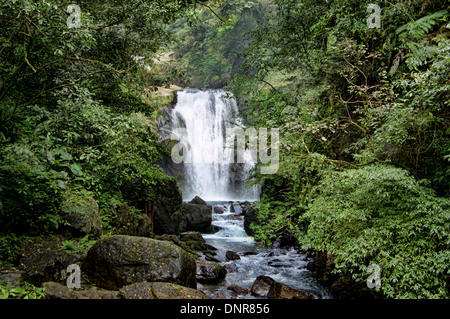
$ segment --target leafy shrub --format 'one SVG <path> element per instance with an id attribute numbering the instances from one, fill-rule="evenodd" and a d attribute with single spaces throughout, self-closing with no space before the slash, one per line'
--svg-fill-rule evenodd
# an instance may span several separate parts
<path id="1" fill-rule="evenodd" d="M 309 208 L 303 217 L 310 222 L 307 232 L 300 237 L 303 244 L 316 250 L 331 251 L 335 258 L 336 272 L 341 274 L 348 273 L 352 274 L 353 278 L 361 282 L 367 279 L 366 269 L 369 264 L 376 264 L 382 269 L 381 291 L 386 297 L 401 298 L 449 298 L 448 277 L 450 273 L 450 200 L 436 197 L 432 190 L 422 185 L 402 169 L 379 165 L 374 165 L 363 168 L 330 173 L 317 187 L 319 194 L 310 204 Z"/>

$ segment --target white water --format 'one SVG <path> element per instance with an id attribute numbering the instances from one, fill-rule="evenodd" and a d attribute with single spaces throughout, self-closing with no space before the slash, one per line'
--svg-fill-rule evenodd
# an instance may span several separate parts
<path id="1" fill-rule="evenodd" d="M 209 204 L 215 205 L 226 208 L 225 214 L 213 214 L 213 225 L 223 228 L 216 233 L 202 235 L 208 243 L 217 248 L 216 258 L 220 260 L 222 265 L 229 265 L 233 264 L 237 267 L 235 271 L 229 271 L 224 281 L 215 285 L 204 285 L 203 290 L 208 293 L 213 297 L 219 292 L 234 298 L 256 298 L 250 293 L 246 295 L 236 296 L 232 295 L 226 288 L 233 284 L 249 289 L 252 285 L 258 276 L 263 275 L 268 276 L 279 282 L 283 283 L 293 288 L 312 292 L 322 298 L 333 298 L 328 290 L 319 285 L 314 277 L 314 273 L 310 272 L 307 268 L 308 263 L 312 262 L 312 258 L 294 248 L 289 248 L 285 249 L 279 248 L 262 248 L 258 246 L 254 239 L 246 234 L 243 225 L 243 217 L 230 212 L 230 203 L 209 202 Z M 239 260 L 228 261 L 225 256 L 225 252 L 229 250 L 233 251 L 241 255 Z"/>
<path id="2" fill-rule="evenodd" d="M 211 90 L 203 91 L 190 89 L 178 92 L 178 101 L 171 114 L 171 131 L 178 142 L 178 146 L 183 150 L 176 152 L 184 157 L 184 179 L 182 183 L 183 198 L 188 201 L 197 195 L 207 201 L 226 200 L 257 200 L 259 196 L 259 186 L 248 187 L 244 185 L 248 172 L 254 165 L 249 151 L 244 152 L 245 163 L 240 164 L 236 163 L 234 141 L 226 134 L 228 129 L 235 129 L 240 127 L 240 119 L 238 115 L 238 109 L 235 99 L 227 97 L 227 93 L 222 90 Z"/>

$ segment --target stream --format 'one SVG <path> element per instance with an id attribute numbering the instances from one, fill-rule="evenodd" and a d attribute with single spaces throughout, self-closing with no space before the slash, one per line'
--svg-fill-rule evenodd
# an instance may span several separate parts
<path id="1" fill-rule="evenodd" d="M 213 225 L 222 228 L 215 234 L 202 234 L 207 243 L 218 249 L 216 257 L 229 270 L 226 278 L 218 284 L 203 284 L 203 291 L 217 298 L 217 296 L 248 299 L 257 297 L 251 293 L 244 295 L 234 295 L 226 288 L 233 284 L 250 290 L 253 283 L 258 276 L 263 275 L 268 276 L 277 281 L 296 289 L 309 291 L 325 299 L 332 298 L 328 290 L 318 284 L 312 272 L 307 269 L 307 265 L 313 258 L 295 248 L 264 248 L 259 246 L 252 237 L 248 236 L 243 228 L 244 220 L 243 216 L 230 211 L 231 204 L 227 202 L 211 202 L 207 204 L 223 207 L 226 211 L 222 214 L 213 214 Z M 225 255 L 227 251 L 232 251 L 238 254 L 241 259 L 229 261 Z"/>

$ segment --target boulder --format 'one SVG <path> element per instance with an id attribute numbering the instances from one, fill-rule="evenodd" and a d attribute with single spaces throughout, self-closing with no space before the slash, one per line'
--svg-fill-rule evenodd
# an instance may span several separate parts
<path id="1" fill-rule="evenodd" d="M 92 283 L 100 287 L 108 289 L 118 289 L 124 286 L 138 282 L 147 281 L 155 281 L 170 282 L 193 288 L 196 288 L 196 263 L 194 257 L 181 248 L 170 242 L 157 240 L 149 238 L 123 235 L 117 235 L 98 240 L 88 252 L 85 262 L 85 268 Z"/>
<path id="2" fill-rule="evenodd" d="M 22 256 L 19 268 L 23 271 L 22 275 L 24 280 L 33 284 L 33 285 L 40 286 L 43 282 L 52 281 L 60 281 L 65 280 L 68 276 L 67 267 L 72 264 L 77 263 L 77 259 L 73 255 L 69 255 L 66 251 L 62 249 L 62 243 L 60 238 L 54 237 L 50 237 L 45 239 L 38 237 L 27 239 L 22 246 Z"/>
<path id="3" fill-rule="evenodd" d="M 256 209 L 252 208 L 254 207 L 249 206 L 246 210 L 246 214 L 244 216 L 244 227 L 245 231 L 248 236 L 254 236 L 255 232 L 254 231 L 250 226 L 253 224 L 256 225 L 260 225 L 261 223 L 258 218 Z"/>
<path id="4" fill-rule="evenodd" d="M 178 285 L 172 283 L 162 282 L 142 282 L 128 285 L 120 289 L 119 296 L 124 299 L 208 299 L 208 297 L 202 292 L 198 290 Z"/>
<path id="5" fill-rule="evenodd" d="M 8 266 L 8 268 L 0 270 L 0 284 L 7 285 L 11 285 L 11 287 L 15 288 L 20 286 L 24 280 L 24 271 L 21 271 L 14 268 L 9 268 Z"/>
<path id="6" fill-rule="evenodd" d="M 230 251 L 226 251 L 225 256 L 227 260 L 239 260 L 240 258 L 240 257 L 236 252 Z"/>
<path id="7" fill-rule="evenodd" d="M 267 295 L 268 300 L 269 299 L 319 299 L 319 296 L 316 295 L 310 292 L 305 291 L 301 290 L 295 289 L 284 284 L 278 282 L 274 282 L 271 286 Z"/>
<path id="8" fill-rule="evenodd" d="M 209 231 L 211 226 L 212 220 L 212 211 L 209 206 L 197 204 L 183 203 L 182 207 L 183 215 L 185 216 L 187 223 L 187 230 L 192 231 L 196 231 L 204 233 Z"/>
<path id="9" fill-rule="evenodd" d="M 199 196 L 195 196 L 189 203 L 193 204 L 206 205 L 207 205 L 206 201 L 205 201 L 201 198 Z"/>
<path id="10" fill-rule="evenodd" d="M 234 284 L 227 287 L 227 290 L 231 290 L 232 291 L 237 295 L 247 295 L 249 293 L 249 289 L 235 285 L 236 284 Z"/>
<path id="11" fill-rule="evenodd" d="M 205 242 L 204 238 L 203 237 L 200 232 L 192 231 L 188 231 L 190 232 L 184 232 L 180 234 L 180 240 L 183 241 L 196 241 Z"/>
<path id="12" fill-rule="evenodd" d="M 86 191 L 81 191 L 77 192 L 66 192 L 65 197 L 61 205 L 60 213 L 59 214 L 62 222 L 63 228 L 67 230 L 75 237 L 82 237 L 88 235 L 95 237 L 100 237 L 102 230 L 102 223 L 99 211 L 99 207 L 92 194 Z"/>
<path id="13" fill-rule="evenodd" d="M 223 214 L 226 210 L 226 209 L 220 206 L 213 206 L 213 213 L 216 214 Z"/>
<path id="14" fill-rule="evenodd" d="M 46 282 L 41 285 L 45 288 L 45 292 L 47 300 L 48 299 L 75 299 L 74 292 L 74 290 L 69 288 L 65 285 L 55 282 Z"/>
<path id="15" fill-rule="evenodd" d="M 221 281 L 226 277 L 227 271 L 221 264 L 215 262 L 198 260 L 197 263 L 197 280 L 201 283 L 207 283 L 211 284 L 213 283 L 217 283 Z"/>
<path id="16" fill-rule="evenodd" d="M 55 282 L 44 282 L 43 285 L 47 299 L 118 299 L 118 291 L 100 290 L 95 287 L 91 287 L 87 289 L 76 290 L 69 288 L 65 285 Z"/>
<path id="17" fill-rule="evenodd" d="M 114 220 L 114 225 L 117 229 L 118 234 L 135 236 L 148 237 L 153 237 L 152 224 L 150 218 L 145 213 L 141 213 L 135 212 L 126 204 L 122 204 L 117 207 L 117 216 Z"/>
<path id="18" fill-rule="evenodd" d="M 251 292 L 256 295 L 259 296 L 263 297 L 267 297 L 268 294 L 271 287 L 275 282 L 275 280 L 268 276 L 258 276 L 253 284 L 251 288 Z"/>
<path id="19" fill-rule="evenodd" d="M 153 208 L 154 220 L 154 233 L 158 235 L 165 234 L 178 234 L 187 230 L 187 221 L 182 212 L 182 195 L 175 179 L 167 179 L 158 186 L 155 191 Z"/>

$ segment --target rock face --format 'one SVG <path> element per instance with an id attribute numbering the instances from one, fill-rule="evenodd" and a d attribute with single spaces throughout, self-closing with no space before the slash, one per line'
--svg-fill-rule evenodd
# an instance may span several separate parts
<path id="1" fill-rule="evenodd" d="M 211 227 L 212 219 L 212 210 L 210 206 L 206 205 L 199 204 L 183 203 L 183 214 L 186 218 L 187 224 L 187 230 L 194 231 L 203 232 L 201 233 L 209 232 Z"/>
<path id="2" fill-rule="evenodd" d="M 197 280 L 201 283 L 218 283 L 226 277 L 227 271 L 223 266 L 218 263 L 210 261 L 206 261 L 198 260 L 197 263 Z"/>
<path id="3" fill-rule="evenodd" d="M 164 282 L 141 282 L 130 285 L 124 287 L 120 289 L 119 293 L 119 297 L 125 299 L 208 299 L 208 297 L 202 292 L 198 290 L 181 286 L 175 284 Z"/>
<path id="4" fill-rule="evenodd" d="M 159 186 L 160 191 L 155 196 L 153 212 L 154 214 L 154 233 L 158 235 L 165 234 L 178 234 L 187 230 L 187 222 L 185 217 L 182 212 L 182 195 L 180 189 L 179 189 L 175 180 L 169 179 Z"/>
<path id="5" fill-rule="evenodd" d="M 73 193 L 66 193 L 66 197 L 61 206 L 60 216 L 65 225 L 65 228 L 76 237 L 81 237 L 87 235 L 97 237 L 101 235 L 102 227 L 98 204 L 97 203 L 89 192 L 83 191 L 85 192 Z"/>
<path id="6" fill-rule="evenodd" d="M 126 285 L 144 281 L 153 281 L 170 282 L 193 288 L 196 288 L 196 263 L 194 258 L 188 253 L 181 248 L 172 243 L 165 241 L 161 241 L 149 238 L 120 235 L 116 235 L 97 241 L 94 245 L 88 252 L 84 265 L 90 279 L 93 283 L 100 287 L 108 289 L 118 289 Z"/>

